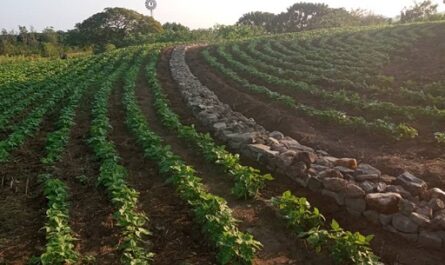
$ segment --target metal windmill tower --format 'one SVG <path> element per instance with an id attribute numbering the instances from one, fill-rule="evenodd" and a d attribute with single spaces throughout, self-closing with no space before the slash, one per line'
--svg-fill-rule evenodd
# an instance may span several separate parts
<path id="1" fill-rule="evenodd" d="M 156 7 L 157 7 L 157 3 L 156 0 L 146 0 L 145 5 L 148 10 L 150 10 L 150 13 L 153 18 L 153 12 Z"/>

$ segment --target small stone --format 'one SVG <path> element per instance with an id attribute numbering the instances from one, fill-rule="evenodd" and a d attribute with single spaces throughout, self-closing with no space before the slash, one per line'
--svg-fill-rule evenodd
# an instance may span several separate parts
<path id="1" fill-rule="evenodd" d="M 399 231 L 405 233 L 417 233 L 419 226 L 413 220 L 406 216 L 401 214 L 395 214 L 393 217 L 392 221 L 392 225 Z"/>
<path id="2" fill-rule="evenodd" d="M 304 152 L 297 152 L 295 158 L 294 156 L 294 161 L 297 162 L 301 161 L 305 163 L 309 167 L 316 161 L 317 157 L 317 156 L 315 153 L 303 151 Z"/>
<path id="3" fill-rule="evenodd" d="M 214 124 L 213 123 L 213 128 L 217 131 L 222 130 L 226 128 L 227 128 L 227 124 L 224 122 L 219 122 Z"/>
<path id="4" fill-rule="evenodd" d="M 437 233 L 426 231 L 421 231 L 419 235 L 419 244 L 425 247 L 436 249 L 441 249 L 442 245 L 442 239 Z"/>
<path id="5" fill-rule="evenodd" d="M 382 225 L 385 226 L 389 225 L 392 221 L 393 215 L 381 214 L 379 216 L 379 220 Z"/>
<path id="6" fill-rule="evenodd" d="M 382 175 L 380 178 L 380 180 L 387 184 L 387 185 L 391 185 L 396 179 L 395 177 L 387 175 Z"/>
<path id="7" fill-rule="evenodd" d="M 432 218 L 433 214 L 433 211 L 431 207 L 427 206 L 422 206 L 424 207 L 420 207 L 416 208 L 415 212 L 421 215 L 425 216 L 429 218 Z"/>
<path id="8" fill-rule="evenodd" d="M 264 155 L 272 157 L 279 155 L 279 152 L 275 151 L 272 151 L 269 146 L 261 144 L 250 144 L 249 143 L 248 148 L 255 153 L 260 156 Z"/>
<path id="9" fill-rule="evenodd" d="M 431 220 L 431 224 L 434 229 L 438 230 L 445 229 L 445 214 L 438 214 Z"/>
<path id="10" fill-rule="evenodd" d="M 438 198 L 442 200 L 443 201 L 445 201 L 445 191 L 442 190 L 438 188 L 432 188 L 430 191 L 432 197 L 434 198 Z"/>
<path id="11" fill-rule="evenodd" d="M 339 178 L 324 178 L 322 181 L 325 189 L 336 192 L 342 192 L 345 190 L 348 183 L 346 180 Z"/>
<path id="12" fill-rule="evenodd" d="M 340 171 L 343 174 L 352 174 L 354 173 L 354 169 L 353 171 L 352 169 L 341 166 L 337 166 L 333 169 Z"/>
<path id="13" fill-rule="evenodd" d="M 373 183 L 368 181 L 364 181 L 366 182 L 359 183 L 359 186 L 367 193 L 371 193 L 375 191 L 376 187 L 377 186 Z"/>
<path id="14" fill-rule="evenodd" d="M 320 179 L 329 178 L 339 178 L 343 179 L 344 177 L 338 170 L 330 169 L 323 171 L 319 174 Z"/>
<path id="15" fill-rule="evenodd" d="M 412 197 L 412 195 L 401 186 L 399 185 L 389 185 L 387 186 L 386 187 L 385 192 L 391 192 L 400 194 L 403 198 L 408 199 Z"/>
<path id="16" fill-rule="evenodd" d="M 357 168 L 355 174 L 356 176 L 361 175 L 376 175 L 380 177 L 381 175 L 381 171 L 374 167 L 368 164 L 362 163 Z"/>
<path id="17" fill-rule="evenodd" d="M 337 159 L 334 163 L 335 166 L 340 166 L 352 169 L 356 169 L 357 167 L 357 163 L 356 159 L 348 158 L 340 158 L 342 159 Z"/>
<path id="18" fill-rule="evenodd" d="M 350 183 L 348 184 L 347 184 L 346 188 L 344 191 L 345 198 L 346 197 L 351 198 L 364 197 L 365 195 L 365 191 L 357 185 Z"/>
<path id="19" fill-rule="evenodd" d="M 379 213 L 375 211 L 371 210 L 367 210 L 363 212 L 363 214 L 366 218 L 366 219 L 372 223 L 377 225 L 380 224 L 379 217 Z"/>
<path id="20" fill-rule="evenodd" d="M 329 155 L 326 151 L 322 150 L 316 150 L 316 153 L 320 156 L 328 156 Z"/>
<path id="21" fill-rule="evenodd" d="M 344 205 L 344 196 L 340 195 L 342 194 L 337 193 L 327 190 L 323 189 L 322 191 L 322 195 L 325 196 L 331 197 L 331 198 L 335 199 L 336 203 L 339 205 Z"/>
<path id="22" fill-rule="evenodd" d="M 317 173 L 318 174 L 322 172 L 323 171 L 327 170 L 328 168 L 325 166 L 320 165 L 316 164 L 312 164 L 311 167 L 311 169 L 314 169 Z"/>
<path id="23" fill-rule="evenodd" d="M 371 193 L 366 195 L 366 202 L 370 209 L 375 210 L 381 213 L 389 214 L 398 212 L 398 204 L 401 199 L 402 199 L 400 195 L 396 193 Z"/>
<path id="24" fill-rule="evenodd" d="M 429 225 L 431 220 L 427 217 L 422 215 L 415 212 L 412 212 L 410 216 L 411 219 L 417 224 L 422 227 Z"/>
<path id="25" fill-rule="evenodd" d="M 445 204 L 441 199 L 437 198 L 433 198 L 429 201 L 428 206 L 430 206 L 434 212 L 435 211 L 441 210 L 445 208 Z"/>
<path id="26" fill-rule="evenodd" d="M 352 210 L 361 214 L 363 212 L 366 210 L 366 203 L 364 199 L 346 198 L 345 199 L 345 204 L 347 208 Z"/>
<path id="27" fill-rule="evenodd" d="M 399 185 L 400 185 L 408 191 L 414 195 L 419 195 L 421 191 L 425 191 L 427 188 L 427 186 L 426 182 L 416 177 L 410 173 L 408 172 L 404 172 L 404 173 L 398 176 L 396 181 L 394 182 Z"/>
<path id="28" fill-rule="evenodd" d="M 284 145 L 280 144 L 280 142 L 276 139 L 272 137 L 269 137 L 268 140 L 271 146 L 274 145 L 278 146 L 282 145 L 284 148 Z"/>
<path id="29" fill-rule="evenodd" d="M 399 211 L 404 214 L 408 216 L 415 210 L 416 206 L 413 202 L 409 201 L 410 200 L 401 199 L 398 204 Z"/>
<path id="30" fill-rule="evenodd" d="M 316 177 L 311 177 L 308 179 L 308 183 L 307 186 L 311 191 L 316 192 L 320 191 L 323 187 L 322 181 Z"/>
<path id="31" fill-rule="evenodd" d="M 270 133 L 269 132 L 269 136 L 277 140 L 282 140 L 284 138 L 284 134 L 278 131 L 274 131 Z"/>
<path id="32" fill-rule="evenodd" d="M 364 174 L 360 175 L 356 175 L 354 178 L 355 180 L 359 182 L 368 181 L 376 182 L 380 180 L 380 176 L 376 174 Z"/>

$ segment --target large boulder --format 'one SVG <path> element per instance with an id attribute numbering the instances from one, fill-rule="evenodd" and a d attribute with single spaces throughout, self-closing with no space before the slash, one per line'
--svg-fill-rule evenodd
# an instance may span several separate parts
<path id="1" fill-rule="evenodd" d="M 365 200 L 366 198 L 366 202 L 370 209 L 374 210 L 380 213 L 389 214 L 395 213 L 398 212 L 398 206 L 399 202 L 402 198 L 399 194 L 395 193 L 371 193 L 366 195 Z"/>
<path id="2" fill-rule="evenodd" d="M 325 189 L 328 190 L 336 192 L 343 192 L 345 191 L 348 184 L 348 181 L 345 180 L 341 178 L 324 178 L 322 181 Z"/>

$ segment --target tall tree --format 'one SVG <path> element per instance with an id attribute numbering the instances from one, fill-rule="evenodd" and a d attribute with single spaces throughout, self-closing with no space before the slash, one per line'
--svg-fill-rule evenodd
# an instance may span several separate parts
<path id="1" fill-rule="evenodd" d="M 237 25 L 243 25 L 261 27 L 265 29 L 270 32 L 273 31 L 272 27 L 272 23 L 276 16 L 272 13 L 256 11 L 257 12 L 250 12 L 245 14 L 238 20 Z"/>
<path id="2" fill-rule="evenodd" d="M 401 11 L 401 16 L 400 21 L 403 23 L 427 20 L 437 14 L 437 11 L 438 5 L 433 3 L 431 0 L 426 0 L 420 3 L 414 1 L 414 5 Z"/>
<path id="3" fill-rule="evenodd" d="M 70 32 L 72 35 L 70 39 L 73 40 L 73 37 L 82 44 L 90 44 L 103 45 L 107 43 L 113 44 L 117 46 L 121 46 L 125 45 L 125 40 L 133 37 L 137 35 L 162 32 L 162 25 L 151 17 L 143 15 L 135 11 L 123 8 L 107 8 L 103 11 L 92 16 L 81 23 L 77 24 L 74 31 Z"/>

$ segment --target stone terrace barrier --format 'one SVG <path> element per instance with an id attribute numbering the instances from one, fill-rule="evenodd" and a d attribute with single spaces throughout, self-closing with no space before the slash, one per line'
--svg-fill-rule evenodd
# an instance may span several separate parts
<path id="1" fill-rule="evenodd" d="M 438 188 L 429 188 L 425 182 L 408 172 L 404 173 L 397 177 L 385 175 L 379 170 L 368 164 L 363 163 L 359 164 L 352 158 L 336 158 L 321 150 L 315 150 L 309 147 L 302 145 L 297 141 L 277 131 L 269 132 L 263 127 L 240 113 L 234 111 L 226 104 L 222 103 L 214 93 L 200 82 L 191 72 L 185 60 L 186 50 L 194 46 L 179 46 L 174 49 L 170 62 L 170 67 L 174 80 L 178 83 L 181 94 L 196 118 L 219 138 L 232 148 L 249 158 L 257 160 L 267 165 L 269 170 L 288 176 L 300 185 L 313 191 L 332 198 L 337 204 L 345 207 L 349 213 L 355 216 L 363 216 L 373 223 L 381 225 L 384 229 L 400 235 L 409 240 L 417 242 L 423 246 L 436 249 L 445 248 L 445 192 Z"/>

